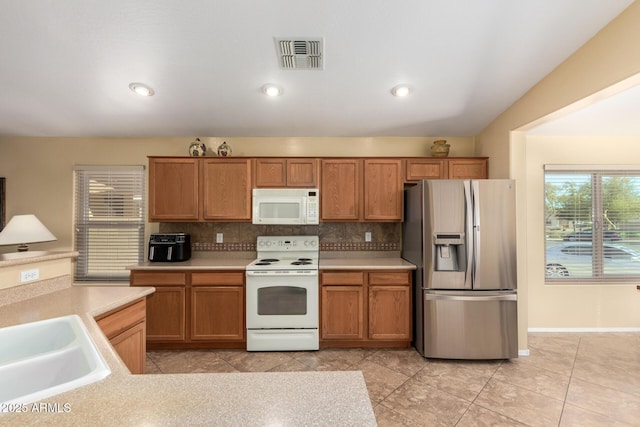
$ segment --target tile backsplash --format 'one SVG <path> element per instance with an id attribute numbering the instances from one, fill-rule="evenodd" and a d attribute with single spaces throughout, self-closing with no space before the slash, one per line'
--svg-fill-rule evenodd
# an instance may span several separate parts
<path id="1" fill-rule="evenodd" d="M 159 223 L 159 233 L 183 232 L 191 234 L 192 250 L 197 251 L 256 251 L 256 237 L 264 235 L 280 236 L 293 235 L 318 235 L 320 240 L 320 251 L 399 251 L 401 247 L 401 223 L 322 223 L 318 225 L 306 225 L 302 226 L 288 225 L 256 225 L 244 223 Z M 216 243 L 217 232 L 223 234 L 223 243 Z M 365 232 L 371 232 L 372 242 L 365 242 Z"/>

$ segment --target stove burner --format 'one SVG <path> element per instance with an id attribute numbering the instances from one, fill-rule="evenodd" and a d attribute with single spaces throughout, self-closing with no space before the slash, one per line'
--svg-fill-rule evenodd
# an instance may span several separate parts
<path id="1" fill-rule="evenodd" d="M 264 259 L 260 259 L 259 262 L 262 262 L 269 263 L 281 261 L 279 259 L 271 258 L 266 258 Z"/>
<path id="2" fill-rule="evenodd" d="M 313 264 L 309 261 L 302 261 L 298 260 L 300 261 L 295 261 L 290 264 L 292 265 L 308 265 Z"/>
<path id="3" fill-rule="evenodd" d="M 311 261 L 311 258 L 298 258 L 297 262 L 298 261 Z"/>
<path id="4" fill-rule="evenodd" d="M 257 262 L 253 265 L 262 266 L 271 265 L 271 262 L 266 262 L 258 261 L 260 262 Z"/>

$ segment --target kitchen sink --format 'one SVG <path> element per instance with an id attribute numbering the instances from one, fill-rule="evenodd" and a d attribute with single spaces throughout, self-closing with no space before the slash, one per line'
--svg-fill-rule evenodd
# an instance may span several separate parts
<path id="1" fill-rule="evenodd" d="M 4 411 L 9 410 L 12 404 L 26 404 L 39 400 L 101 380 L 110 374 L 110 370 L 91 339 L 80 317 L 75 315 L 61 317 L 23 324 L 0 329 L 0 402 Z"/>

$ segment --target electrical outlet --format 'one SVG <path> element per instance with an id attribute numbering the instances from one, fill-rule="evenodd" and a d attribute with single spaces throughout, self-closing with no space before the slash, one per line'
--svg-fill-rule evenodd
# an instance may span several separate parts
<path id="1" fill-rule="evenodd" d="M 223 243 L 223 233 L 217 233 L 216 236 L 216 243 Z"/>
<path id="2" fill-rule="evenodd" d="M 33 269 L 22 271 L 20 273 L 20 279 L 21 283 L 37 280 L 39 279 L 39 269 L 35 268 L 37 269 Z"/>
<path id="3" fill-rule="evenodd" d="M 365 232 L 365 242 L 371 242 L 372 240 L 372 233 L 370 231 L 366 231 L 368 232 Z"/>

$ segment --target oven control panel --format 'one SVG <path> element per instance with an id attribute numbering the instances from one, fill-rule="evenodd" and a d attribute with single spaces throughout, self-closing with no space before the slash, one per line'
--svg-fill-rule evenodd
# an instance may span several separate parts
<path id="1" fill-rule="evenodd" d="M 258 251 L 319 251 L 319 240 L 318 236 L 259 236 L 257 239 L 257 243 Z"/>

